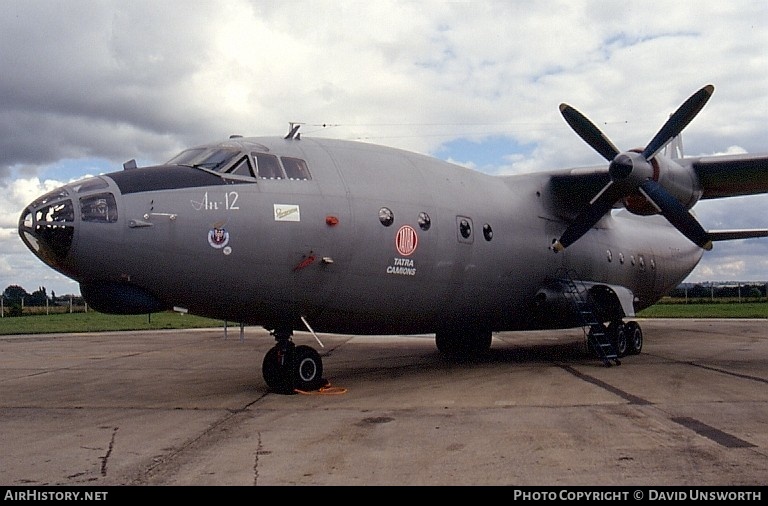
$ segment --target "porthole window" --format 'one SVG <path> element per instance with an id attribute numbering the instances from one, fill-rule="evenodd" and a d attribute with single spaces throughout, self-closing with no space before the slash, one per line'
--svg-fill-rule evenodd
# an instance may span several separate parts
<path id="1" fill-rule="evenodd" d="M 429 230 L 431 226 L 431 219 L 427 213 L 425 212 L 420 212 L 418 218 L 418 223 L 421 229 L 425 231 Z"/>
<path id="2" fill-rule="evenodd" d="M 606 251 L 607 258 L 608 262 L 612 262 L 612 253 L 610 249 Z"/>
<path id="3" fill-rule="evenodd" d="M 485 238 L 487 241 L 491 241 L 493 237 L 493 232 L 492 227 L 488 224 L 487 223 L 483 225 L 483 234 Z"/>
<path id="4" fill-rule="evenodd" d="M 467 244 L 471 244 L 474 242 L 473 225 L 472 219 L 468 217 L 464 216 L 456 216 L 457 239 L 460 243 Z"/>
<path id="5" fill-rule="evenodd" d="M 632 266 L 635 266 L 636 263 L 634 255 L 631 255 L 630 258 L 630 262 Z"/>
<path id="6" fill-rule="evenodd" d="M 464 219 L 461 219 L 459 225 L 459 230 L 462 237 L 466 239 L 470 237 L 471 233 L 471 226 L 468 220 Z"/>
<path id="7" fill-rule="evenodd" d="M 389 208 L 384 207 L 379 210 L 379 219 L 382 224 L 387 227 L 393 224 L 394 220 L 394 216 L 392 212 Z"/>
<path id="8" fill-rule="evenodd" d="M 619 253 L 619 260 L 620 264 L 624 265 L 625 259 L 623 253 Z"/>

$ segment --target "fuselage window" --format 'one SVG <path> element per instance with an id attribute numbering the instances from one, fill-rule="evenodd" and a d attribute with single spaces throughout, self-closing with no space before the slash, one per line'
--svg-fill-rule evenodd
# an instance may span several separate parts
<path id="1" fill-rule="evenodd" d="M 305 160 L 291 157 L 281 157 L 281 159 L 286 175 L 289 179 L 306 180 L 312 179 Z"/>
<path id="2" fill-rule="evenodd" d="M 491 241 L 493 237 L 493 231 L 491 226 L 487 223 L 483 225 L 483 234 L 486 240 L 487 241 Z"/>
<path id="3" fill-rule="evenodd" d="M 383 207 L 379 211 L 379 219 L 382 224 L 387 227 L 393 224 L 394 220 L 394 214 L 389 208 Z"/>
<path id="4" fill-rule="evenodd" d="M 468 243 L 473 243 L 472 232 L 472 222 L 470 218 L 459 216 L 457 216 L 457 223 L 459 235 L 459 242 Z"/>
<path id="5" fill-rule="evenodd" d="M 420 212 L 418 216 L 418 223 L 421 229 L 425 231 L 429 230 L 431 226 L 431 219 L 427 213 L 425 212 Z"/>
<path id="6" fill-rule="evenodd" d="M 276 156 L 262 153 L 253 153 L 253 155 L 256 160 L 258 176 L 259 178 L 268 179 L 282 179 L 285 177 L 279 162 Z"/>

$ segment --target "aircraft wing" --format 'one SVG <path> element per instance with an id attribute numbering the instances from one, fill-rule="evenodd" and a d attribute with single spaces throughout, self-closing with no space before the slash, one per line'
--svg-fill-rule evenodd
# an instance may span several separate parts
<path id="1" fill-rule="evenodd" d="M 701 199 L 712 199 L 768 193 L 768 153 L 756 154 L 722 155 L 699 157 L 689 157 L 674 160 L 682 166 L 689 167 L 694 172 L 699 181 L 702 192 Z M 565 217 L 577 212 L 588 204 L 611 179 L 606 166 L 556 171 L 552 173 L 549 181 L 555 208 L 559 214 Z M 722 237 L 712 240 L 725 240 L 728 231 L 723 231 Z M 622 207 L 619 201 L 615 207 Z M 752 235 L 751 237 L 762 237 L 762 235 Z"/>
<path id="2" fill-rule="evenodd" d="M 768 229 L 737 229 L 733 230 L 709 230 L 708 233 L 711 241 L 723 241 L 732 240 L 753 238 L 768 237 Z"/>
<path id="3" fill-rule="evenodd" d="M 749 154 L 687 158 L 698 178 L 703 190 L 702 199 L 709 199 L 768 193 L 768 153 L 756 155 Z"/>
<path id="4" fill-rule="evenodd" d="M 552 172 L 549 181 L 549 187 L 553 201 L 553 212 L 567 219 L 571 218 L 582 209 L 587 206 L 590 202 L 611 179 L 606 165 L 601 167 L 581 168 Z"/>

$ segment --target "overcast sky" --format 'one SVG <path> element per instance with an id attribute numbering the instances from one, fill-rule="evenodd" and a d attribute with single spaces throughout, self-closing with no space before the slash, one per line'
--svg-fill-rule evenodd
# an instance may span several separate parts
<path id="1" fill-rule="evenodd" d="M 22 209 L 39 195 L 63 183 L 86 176 L 123 169 L 121 163 L 134 157 L 140 165 L 163 162 L 188 145 L 242 135 L 285 135 L 290 122 L 303 122 L 302 135 L 357 140 L 399 147 L 437 156 L 484 172 L 503 174 L 605 163 L 602 158 L 574 134 L 559 114 L 558 105 L 567 101 L 596 123 L 621 150 L 645 145 L 679 104 L 704 85 L 713 83 L 716 93 L 683 134 L 685 155 L 768 151 L 768 3 L 764 0 L 730 1 L 492 1 L 196 0 L 68 1 L 3 0 L 0 18 L 0 264 L 0 290 L 15 283 L 32 292 L 42 285 L 60 295 L 80 292 L 77 284 L 47 267 L 23 246 L 16 229 Z M 768 239 L 716 243 L 688 281 L 768 280 Z M 768 227 L 768 197 L 759 196 L 700 203 L 695 209 L 705 229 Z"/>

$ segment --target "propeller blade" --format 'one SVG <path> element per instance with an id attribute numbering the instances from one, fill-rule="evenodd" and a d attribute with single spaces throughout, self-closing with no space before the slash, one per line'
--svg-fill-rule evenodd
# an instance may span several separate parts
<path id="1" fill-rule="evenodd" d="M 712 248 L 712 239 L 696 220 L 681 203 L 654 180 L 648 179 L 638 185 L 638 181 L 648 177 L 646 173 L 651 159 L 689 124 L 702 109 L 714 92 L 714 86 L 708 84 L 688 98 L 669 118 L 646 147 L 641 154 L 627 152 L 621 153 L 605 135 L 589 120 L 574 108 L 564 103 L 560 105 L 561 114 L 576 133 L 594 149 L 610 162 L 609 169 L 611 180 L 565 230 L 559 240 L 553 241 L 552 248 L 555 252 L 561 251 L 587 233 L 613 206 L 617 201 L 638 190 L 652 203 L 670 223 L 694 243 L 707 250 Z"/>
<path id="2" fill-rule="evenodd" d="M 583 211 L 579 213 L 571 224 L 566 229 L 558 240 L 553 243 L 552 248 L 557 252 L 561 251 L 572 244 L 590 230 L 613 206 L 623 195 L 624 191 L 620 186 L 610 181 Z"/>
<path id="3" fill-rule="evenodd" d="M 643 151 L 642 156 L 647 160 L 653 158 L 658 152 L 684 129 L 695 117 L 701 110 L 714 92 L 714 85 L 707 85 L 694 94 L 674 112 Z"/>
<path id="4" fill-rule="evenodd" d="M 619 154 L 619 150 L 612 143 L 593 123 L 574 108 L 564 103 L 560 105 L 561 113 L 566 121 L 577 134 L 607 160 L 611 161 Z"/>
<path id="5" fill-rule="evenodd" d="M 671 195 L 659 184 L 652 180 L 647 180 L 640 185 L 639 189 L 661 212 L 661 213 L 671 224 L 694 243 L 706 250 L 712 250 L 712 242 L 708 234 L 699 223 L 678 200 Z"/>

